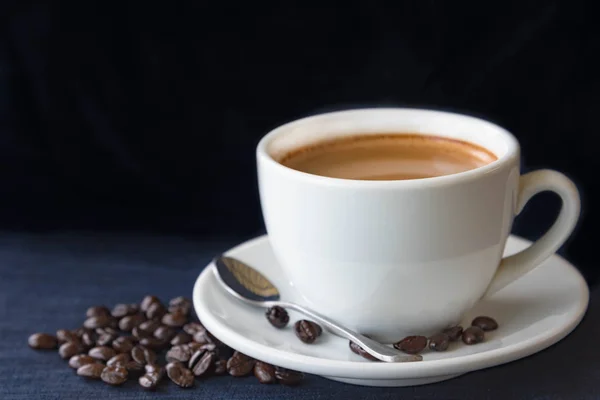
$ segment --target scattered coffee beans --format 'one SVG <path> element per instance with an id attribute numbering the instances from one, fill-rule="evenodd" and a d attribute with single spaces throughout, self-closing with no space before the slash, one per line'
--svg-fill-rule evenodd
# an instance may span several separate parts
<path id="1" fill-rule="evenodd" d="M 121 385 L 121 384 L 125 383 L 128 377 L 128 372 L 126 368 L 122 366 L 116 365 L 107 366 L 102 370 L 101 375 L 101 379 L 106 383 L 115 386 Z"/>
<path id="2" fill-rule="evenodd" d="M 462 335 L 463 330 L 462 326 L 456 326 L 449 328 L 445 329 L 442 333 L 446 333 L 451 341 L 456 341 L 460 339 Z"/>
<path id="3" fill-rule="evenodd" d="M 37 333 L 32 335 L 28 338 L 28 342 L 29 346 L 35 349 L 55 349 L 58 344 L 57 338 L 51 335 L 44 333 Z"/>
<path id="4" fill-rule="evenodd" d="M 274 327 L 279 328 L 284 328 L 288 324 L 289 320 L 289 316 L 286 310 L 279 306 L 275 306 L 270 308 L 266 310 L 266 316 L 268 320 Z"/>
<path id="5" fill-rule="evenodd" d="M 450 338 L 447 334 L 443 333 L 439 333 L 434 335 L 429 338 L 429 349 L 435 351 L 445 351 L 448 349 L 450 342 Z"/>
<path id="6" fill-rule="evenodd" d="M 28 338 L 28 345 L 35 349 L 55 349 L 60 345 L 58 352 L 79 375 L 91 379 L 100 379 L 111 385 L 117 386 L 135 378 L 143 389 L 154 390 L 165 374 L 178 386 L 189 387 L 194 386 L 194 377 L 207 377 L 211 375 L 222 375 L 228 373 L 232 376 L 245 376 L 253 373 L 261 383 L 279 382 L 290 385 L 298 383 L 304 375 L 295 371 L 275 367 L 233 350 L 215 337 L 199 322 L 189 322 L 192 306 L 191 301 L 184 297 L 177 297 L 169 301 L 168 310 L 156 296 L 146 296 L 140 304 L 118 304 L 111 310 L 104 306 L 94 306 L 87 309 L 82 327 L 74 330 L 59 329 L 56 333 L 56 337 L 45 333 L 35 333 Z M 304 320 L 297 323 L 300 338 L 312 342 L 322 333 L 321 327 L 313 322 Z M 276 326 L 284 327 L 290 320 L 284 308 L 278 311 L 271 311 Z M 157 354 L 153 350 L 165 350 L 168 364 L 166 368 L 159 366 Z"/>
<path id="7" fill-rule="evenodd" d="M 227 369 L 228 373 L 232 376 L 239 377 L 245 376 L 250 374 L 253 370 L 256 360 L 242 353 L 236 351 L 233 355 L 227 362 Z"/>
<path id="8" fill-rule="evenodd" d="M 482 330 L 486 332 L 488 331 L 492 331 L 498 328 L 498 324 L 493 318 L 485 316 L 480 316 L 476 318 L 472 321 L 471 325 L 474 326 L 481 328 Z"/>
<path id="9" fill-rule="evenodd" d="M 304 378 L 304 373 L 280 367 L 275 367 L 275 376 L 279 382 L 285 385 L 294 386 L 299 384 Z"/>
<path id="10" fill-rule="evenodd" d="M 257 361 L 254 367 L 254 374 L 260 383 L 266 384 L 270 384 L 276 382 L 275 372 L 275 368 L 270 364 L 259 361 Z"/>
<path id="11" fill-rule="evenodd" d="M 95 363 L 98 361 L 96 360 L 90 356 L 85 354 L 80 354 L 74 356 L 69 359 L 69 366 L 74 369 L 77 369 L 84 365 L 88 364 Z"/>
<path id="12" fill-rule="evenodd" d="M 311 321 L 307 320 L 300 320 L 295 323 L 294 328 L 297 337 L 303 342 L 309 344 L 313 343 L 322 333 L 322 328 L 317 324 Z"/>
<path id="13" fill-rule="evenodd" d="M 480 328 L 476 326 L 471 326 L 463 331 L 462 336 L 462 340 L 465 344 L 470 345 L 479 343 L 484 340 L 484 331 Z"/>
<path id="14" fill-rule="evenodd" d="M 180 387 L 184 388 L 188 388 L 194 385 L 194 376 L 190 370 L 184 367 L 183 363 L 177 362 L 170 362 L 166 367 L 167 374 L 170 380 Z"/>
<path id="15" fill-rule="evenodd" d="M 424 336 L 408 336 L 403 339 L 394 345 L 395 348 L 406 353 L 411 354 L 417 354 L 424 350 L 427 345 L 427 338 Z"/>
<path id="16" fill-rule="evenodd" d="M 368 353 L 361 347 L 357 344 L 351 341 L 349 341 L 349 346 L 352 352 L 365 358 L 372 361 L 379 361 L 379 360 L 370 354 Z"/>
<path id="17" fill-rule="evenodd" d="M 103 369 L 104 371 L 105 366 L 104 364 L 96 362 L 90 363 L 83 365 L 77 369 L 77 375 L 87 378 L 92 379 L 100 379 Z"/>

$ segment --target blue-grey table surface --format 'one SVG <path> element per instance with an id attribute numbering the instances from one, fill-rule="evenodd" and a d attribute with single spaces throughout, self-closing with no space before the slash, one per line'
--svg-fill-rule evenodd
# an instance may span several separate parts
<path id="1" fill-rule="evenodd" d="M 600 289 L 592 289 L 590 306 L 586 316 L 578 328 L 564 340 L 537 354 L 508 364 L 467 374 L 451 380 L 424 386 L 400 388 L 373 388 L 348 385 L 309 375 L 301 386 L 261 385 L 253 378 L 215 377 L 199 383 L 192 389 L 182 390 L 170 382 L 154 393 L 142 391 L 134 381 L 117 388 L 80 379 L 55 352 L 34 351 L 27 347 L 27 335 L 39 331 L 53 332 L 59 328 L 74 328 L 80 326 L 85 310 L 89 305 L 137 302 L 146 294 L 151 293 L 166 299 L 180 295 L 190 296 L 195 279 L 213 255 L 235 245 L 233 240 L 200 240 L 166 237 L 97 235 L 82 233 L 47 234 L 43 235 L 4 233 L 0 235 L 0 400 L 63 399 L 301 399 L 600 399 Z"/>

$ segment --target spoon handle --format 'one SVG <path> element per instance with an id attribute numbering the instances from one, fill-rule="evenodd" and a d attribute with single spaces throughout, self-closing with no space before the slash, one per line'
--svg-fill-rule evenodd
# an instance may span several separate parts
<path id="1" fill-rule="evenodd" d="M 303 314 L 326 327 L 330 331 L 355 343 L 364 349 L 367 353 L 380 360 L 386 362 L 401 362 L 422 361 L 421 355 L 405 355 L 394 349 L 380 343 L 340 325 L 334 321 L 314 311 L 294 303 L 283 302 L 279 301 L 270 301 L 269 306 L 278 305 L 285 308 L 294 310 Z"/>

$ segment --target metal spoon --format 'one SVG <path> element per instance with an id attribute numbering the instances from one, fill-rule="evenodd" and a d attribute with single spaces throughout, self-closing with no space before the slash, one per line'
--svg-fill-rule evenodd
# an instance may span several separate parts
<path id="1" fill-rule="evenodd" d="M 342 326 L 328 318 L 316 312 L 299 305 L 292 303 L 280 301 L 280 295 L 276 287 L 262 274 L 250 266 L 236 259 L 225 256 L 219 256 L 214 259 L 214 271 L 217 278 L 225 290 L 236 298 L 248 304 L 265 308 L 277 306 L 297 311 L 328 328 L 333 333 L 350 340 L 358 345 L 375 358 L 385 362 L 402 362 L 421 361 L 422 357 L 418 355 L 405 355 L 392 348 L 382 344 Z"/>

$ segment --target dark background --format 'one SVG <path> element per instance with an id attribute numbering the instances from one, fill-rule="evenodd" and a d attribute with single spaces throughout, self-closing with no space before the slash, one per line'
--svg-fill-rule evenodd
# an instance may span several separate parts
<path id="1" fill-rule="evenodd" d="M 594 208 L 599 160 L 595 117 L 599 108 L 599 28 L 590 2 L 574 1 L 465 2 L 431 1 L 408 2 L 348 1 L 334 7 L 297 7 L 289 2 L 96 2 L 5 2 L 0 4 L 0 229 L 43 232 L 51 230 L 122 231 L 191 236 L 198 239 L 247 238 L 263 231 L 255 177 L 254 147 L 261 136 L 284 122 L 318 112 L 361 106 L 408 106 L 448 109 L 485 117 L 511 130 L 522 143 L 525 170 L 548 167 L 563 171 L 578 183 L 583 199 L 583 215 L 577 231 L 564 251 L 592 283 L 598 276 L 592 260 L 598 213 Z M 534 240 L 547 228 L 558 210 L 559 201 L 551 194 L 536 197 L 516 223 L 514 232 Z"/>

